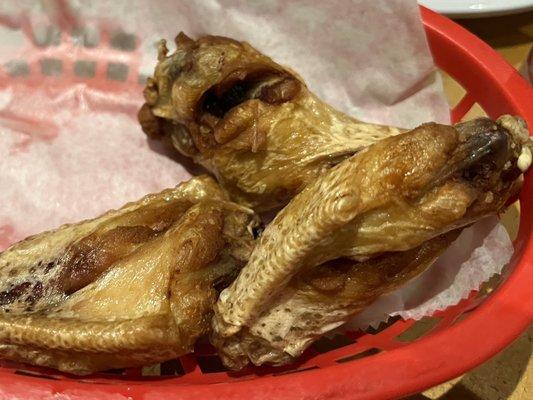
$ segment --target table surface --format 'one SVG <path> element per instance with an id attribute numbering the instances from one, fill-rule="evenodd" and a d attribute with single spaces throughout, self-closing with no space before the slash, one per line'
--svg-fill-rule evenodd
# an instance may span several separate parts
<path id="1" fill-rule="evenodd" d="M 513 344 L 489 361 L 468 373 L 458 378 L 428 390 L 420 394 L 407 398 L 411 400 L 425 400 L 429 399 L 450 400 L 533 400 L 533 359 L 532 355 L 533 327 L 517 339 Z M 517 69 L 521 68 L 533 46 L 533 11 L 519 15 L 470 20 L 458 20 L 459 23 L 482 39 L 494 48 Z M 443 76 L 443 84 L 451 105 L 455 105 L 461 98 L 465 91 L 448 76 Z M 504 223 L 516 226 L 518 213 L 515 208 L 505 215 Z M 485 114 L 480 107 L 476 106 L 467 115 L 467 119 Z"/>

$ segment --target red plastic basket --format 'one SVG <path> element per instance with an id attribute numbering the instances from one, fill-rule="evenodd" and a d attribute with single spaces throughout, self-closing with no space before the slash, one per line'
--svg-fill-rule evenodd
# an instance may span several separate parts
<path id="1" fill-rule="evenodd" d="M 79 378 L 49 370 L 4 362 L 0 370 L 0 390 L 15 398 L 28 399 L 54 398 L 85 399 L 243 399 L 336 398 L 379 399 L 394 398 L 418 392 L 459 375 L 483 362 L 514 340 L 533 321 L 533 298 L 530 287 L 533 279 L 533 173 L 526 176 L 520 199 L 521 206 L 520 227 L 515 244 L 514 269 L 504 282 L 488 297 L 475 292 L 466 300 L 421 322 L 397 320 L 372 333 L 354 332 L 331 339 L 323 339 L 313 346 L 297 365 L 275 369 L 254 369 L 236 374 L 224 370 L 209 345 L 198 345 L 194 355 L 187 355 L 174 362 L 163 364 L 160 377 L 143 377 L 139 368 Z M 451 21 L 422 7 L 422 15 L 429 42 L 436 64 L 462 85 L 467 93 L 451 111 L 452 119 L 458 122 L 477 102 L 493 119 L 505 113 L 521 115 L 533 127 L 532 90 L 514 69 L 486 44 Z M 132 60 L 130 77 L 123 82 L 105 82 L 105 64 L 98 66 L 91 84 L 104 90 L 138 90 L 135 54 L 120 54 L 120 60 Z M 423 337 L 407 341 L 410 330 L 419 324 L 427 324 Z M 38 84 L 39 77 L 28 77 L 28 85 Z M 71 84 L 76 78 L 67 76 L 60 85 Z M 38 62 L 38 54 L 28 61 L 30 68 Z M 109 61 L 116 56 L 110 48 Z M 0 79 L 13 79 L 4 74 Z"/>

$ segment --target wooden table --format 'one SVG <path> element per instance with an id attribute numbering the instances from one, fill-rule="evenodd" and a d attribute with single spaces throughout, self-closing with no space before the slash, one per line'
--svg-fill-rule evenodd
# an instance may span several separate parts
<path id="1" fill-rule="evenodd" d="M 532 356 L 533 326 L 505 350 L 481 366 L 458 378 L 414 396 L 409 397 L 409 400 L 424 400 L 428 399 L 451 400 L 533 400 L 533 360 Z M 458 22 L 493 47 L 516 68 L 520 69 L 532 47 L 533 41 L 533 12 L 511 16 L 507 16 L 483 19 L 467 20 L 459 20 Z M 443 76 L 444 89 L 452 106 L 458 102 L 464 92 L 460 86 L 447 76 Z M 505 215 L 504 222 L 507 226 L 517 227 L 518 208 L 513 208 Z M 485 114 L 479 106 L 475 106 L 467 115 L 468 119 Z M 511 228 L 511 235 L 515 232 Z"/>

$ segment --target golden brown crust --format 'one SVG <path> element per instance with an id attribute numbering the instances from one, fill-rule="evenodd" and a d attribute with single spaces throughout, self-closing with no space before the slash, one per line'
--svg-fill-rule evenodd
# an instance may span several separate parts
<path id="1" fill-rule="evenodd" d="M 250 361 L 258 365 L 265 363 L 282 364 L 299 355 L 317 337 L 347 321 L 353 314 L 371 302 L 378 295 L 392 289 L 426 268 L 449 243 L 461 228 L 487 215 L 500 212 L 509 198 L 514 194 L 520 173 L 516 162 L 524 144 L 515 133 L 492 121 L 478 120 L 455 128 L 434 124 L 425 124 L 409 132 L 385 139 L 369 147 L 331 169 L 311 183 L 282 210 L 265 230 L 248 263 L 234 283 L 222 292 L 215 307 L 213 341 L 229 368 L 242 368 Z"/>
<path id="2" fill-rule="evenodd" d="M 248 230 L 248 225 L 256 223 L 252 211 L 230 202 L 211 178 L 199 177 L 170 190 L 153 195 L 92 220 L 65 226 L 54 231 L 46 232 L 15 245 L 0 255 L 0 272 L 3 276 L 2 285 L 8 287 L 22 281 L 29 281 L 30 285 L 6 298 L 0 308 L 0 355 L 6 358 L 55 368 L 77 374 L 84 374 L 103 369 L 135 366 L 163 361 L 191 351 L 197 338 L 209 332 L 213 306 L 225 277 L 233 277 L 245 261 L 252 246 L 253 236 Z M 36 293 L 34 280 L 40 285 L 40 292 Z M 48 263 L 40 262 L 44 256 Z M 49 259 L 54 268 L 48 266 Z"/>
<path id="3" fill-rule="evenodd" d="M 170 141 L 178 151 L 189 156 L 212 172 L 234 200 L 260 211 L 265 211 L 285 204 L 309 182 L 324 171 L 368 145 L 380 139 L 401 132 L 396 128 L 363 123 L 338 112 L 314 96 L 294 72 L 276 63 L 246 43 L 222 37 L 206 36 L 194 41 L 181 33 L 176 40 L 177 50 L 169 55 L 163 41 L 160 48 L 159 61 L 153 77 L 148 81 L 145 91 L 146 103 L 138 114 L 144 131 L 151 137 L 173 137 Z M 163 122 L 181 127 L 173 131 L 162 126 Z M 184 143 L 194 143 L 195 153 Z"/>
<path id="4" fill-rule="evenodd" d="M 256 365 L 268 364 L 281 365 L 289 363 L 299 356 L 308 345 L 328 331 L 340 325 L 365 307 L 382 294 L 392 290 L 425 270 L 435 259 L 458 236 L 458 231 L 454 231 L 425 242 L 419 247 L 403 252 L 386 253 L 362 262 L 357 262 L 346 258 L 333 260 L 320 265 L 315 268 L 303 270 L 291 279 L 282 293 L 270 305 L 268 312 L 263 313 L 251 326 L 246 326 L 233 336 L 225 337 L 213 335 L 212 340 L 219 350 L 219 354 L 225 365 L 232 369 L 242 369 L 250 362 Z"/>

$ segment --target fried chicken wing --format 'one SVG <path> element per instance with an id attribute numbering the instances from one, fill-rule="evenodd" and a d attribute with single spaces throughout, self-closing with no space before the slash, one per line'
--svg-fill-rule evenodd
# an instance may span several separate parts
<path id="1" fill-rule="evenodd" d="M 345 322 L 381 294 L 391 290 L 422 271 L 439 255 L 464 227 L 487 215 L 500 212 L 510 197 L 518 191 L 521 174 L 526 164 L 519 161 L 532 150 L 523 121 L 512 117 L 504 117 L 496 123 L 488 119 L 479 119 L 452 127 L 432 123 L 378 142 L 339 164 L 311 183 L 282 210 L 265 230 L 248 263 L 241 271 L 235 282 L 221 293 L 215 308 L 213 341 L 227 366 L 234 369 L 242 368 L 250 361 L 258 365 L 265 363 L 282 364 L 289 362 L 321 335 Z"/>
<path id="2" fill-rule="evenodd" d="M 168 56 L 164 40 L 160 43 L 159 60 L 153 78 L 149 79 L 144 93 L 146 102 L 138 113 L 139 121 L 148 136 L 165 140 L 183 154 L 190 157 L 213 173 L 234 200 L 261 212 L 284 205 L 308 183 L 328 169 L 361 149 L 379 140 L 401 132 L 396 128 L 360 122 L 334 109 L 311 93 L 301 78 L 287 68 L 281 66 L 246 43 L 222 37 L 206 36 L 195 41 L 180 33 L 176 39 L 176 51 Z"/>
<path id="3" fill-rule="evenodd" d="M 253 246 L 253 229 L 257 221 L 252 211 L 229 201 L 217 184 L 210 177 L 202 176 L 157 194 L 149 195 L 116 211 L 111 211 L 98 218 L 70 225 L 26 239 L 0 254 L 0 357 L 54 368 L 76 374 L 85 374 L 104 369 L 139 366 L 170 359 L 190 351 L 196 339 L 209 331 L 213 305 L 221 288 L 227 286 L 245 263 Z"/>

